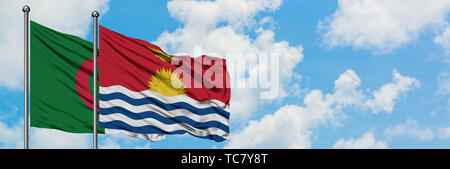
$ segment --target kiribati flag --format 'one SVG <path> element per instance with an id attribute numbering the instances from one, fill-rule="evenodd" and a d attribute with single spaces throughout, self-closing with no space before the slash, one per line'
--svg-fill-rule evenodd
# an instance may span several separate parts
<path id="1" fill-rule="evenodd" d="M 219 141 L 225 141 L 229 135 L 229 103 L 230 99 L 229 76 L 226 69 L 226 63 L 224 59 L 206 56 L 201 56 L 194 58 L 187 56 L 172 56 L 163 52 L 159 47 L 145 41 L 128 37 L 112 31 L 100 25 L 99 83 L 99 128 L 105 128 L 105 133 L 123 132 L 134 137 L 149 139 L 153 141 L 161 139 L 167 134 L 181 134 L 188 133 L 194 136 Z"/>

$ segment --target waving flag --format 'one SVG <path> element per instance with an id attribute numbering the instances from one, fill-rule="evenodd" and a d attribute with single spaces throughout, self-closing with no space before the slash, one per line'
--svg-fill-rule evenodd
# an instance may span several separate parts
<path id="1" fill-rule="evenodd" d="M 93 47 L 92 43 L 75 36 L 58 32 L 32 21 L 30 23 L 30 65 L 30 126 L 34 127 L 56 129 L 72 133 L 93 133 L 93 117 L 92 113 L 93 101 L 93 97 L 91 93 L 93 64 L 93 60 L 92 55 Z M 99 133 L 104 133 L 103 129 L 99 128 Z"/>
<path id="2" fill-rule="evenodd" d="M 158 47 L 145 41 L 127 37 L 100 26 L 99 84 L 99 110 L 100 118 L 99 127 L 104 128 L 106 133 L 117 132 L 123 132 L 134 137 L 152 139 L 158 138 L 149 138 L 149 134 L 157 134 L 161 137 L 165 134 L 181 134 L 188 133 L 194 136 L 219 141 L 223 141 L 229 137 L 229 104 L 230 98 L 229 77 L 226 70 L 226 63 L 224 59 L 205 56 L 194 58 L 186 56 L 169 56 Z"/>

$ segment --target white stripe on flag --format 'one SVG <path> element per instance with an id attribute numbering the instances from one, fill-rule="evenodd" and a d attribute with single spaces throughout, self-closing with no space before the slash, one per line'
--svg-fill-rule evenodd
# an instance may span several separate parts
<path id="1" fill-rule="evenodd" d="M 146 139 L 153 141 L 158 141 L 166 139 L 164 134 L 146 134 L 136 133 L 124 130 L 120 130 L 114 129 L 105 128 L 105 134 L 114 134 L 123 133 L 129 136 L 137 138 Z"/>
<path id="2" fill-rule="evenodd" d="M 135 99 L 139 99 L 143 98 L 150 97 L 154 98 L 168 104 L 180 102 L 184 102 L 189 104 L 197 108 L 218 107 L 222 108 L 223 109 L 228 112 L 229 112 L 229 106 L 222 102 L 217 100 L 198 101 L 191 98 L 185 95 L 180 95 L 169 97 L 164 96 L 156 92 L 151 90 L 147 90 L 138 92 L 132 91 L 124 87 L 119 85 L 114 85 L 116 86 L 102 87 L 100 86 L 99 94 L 109 94 L 118 92 L 124 94 L 129 97 Z"/>
<path id="3" fill-rule="evenodd" d="M 122 100 L 116 99 L 113 100 L 107 101 L 100 101 L 100 105 L 99 103 L 100 108 L 110 108 L 115 106 L 119 106 L 130 111 L 134 113 L 140 113 L 148 111 L 152 111 L 162 116 L 167 118 L 171 118 L 179 116 L 184 116 L 189 118 L 197 122 L 201 123 L 214 120 L 228 126 L 230 121 L 226 118 L 220 115 L 215 113 L 203 115 L 198 115 L 184 109 L 177 109 L 168 111 L 161 108 L 152 104 L 149 104 L 137 106 L 132 105 Z"/>
<path id="4" fill-rule="evenodd" d="M 131 119 L 124 115 L 119 113 L 115 113 L 115 114 L 104 115 L 100 115 L 100 121 L 106 123 L 114 121 L 121 121 L 131 126 L 135 127 L 139 127 L 151 125 L 156 127 L 162 130 L 167 132 L 171 132 L 179 130 L 184 130 L 189 132 L 197 136 L 206 136 L 214 134 L 222 137 L 226 139 L 227 139 L 229 134 L 226 132 L 218 128 L 213 127 L 205 129 L 198 129 L 191 126 L 185 123 L 177 123 L 169 125 L 163 123 L 153 118 L 149 118 L 137 120 Z"/>

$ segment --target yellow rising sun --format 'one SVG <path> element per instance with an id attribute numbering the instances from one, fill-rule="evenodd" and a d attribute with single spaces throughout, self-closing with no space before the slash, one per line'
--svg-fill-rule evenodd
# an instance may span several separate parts
<path id="1" fill-rule="evenodd" d="M 158 93 L 167 97 L 179 95 L 186 95 L 186 91 L 184 90 L 185 86 L 184 86 L 182 78 L 179 77 L 177 73 L 173 73 L 171 69 L 164 69 L 157 70 L 155 74 L 151 76 L 151 81 L 148 82 L 149 84 L 150 89 L 147 90 L 152 90 L 158 92 Z"/>

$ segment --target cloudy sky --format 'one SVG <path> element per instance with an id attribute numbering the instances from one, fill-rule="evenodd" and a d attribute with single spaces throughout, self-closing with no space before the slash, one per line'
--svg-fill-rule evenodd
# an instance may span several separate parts
<path id="1" fill-rule="evenodd" d="M 120 134 L 112 134 L 99 137 L 100 148 L 450 148 L 450 0 L 320 0 L 285 1 L 281 0 L 217 0 L 213 1 L 185 0 L 156 1 L 78 0 L 58 1 L 54 0 L 12 1 L 1 0 L 0 5 L 0 85 L 0 148 L 21 148 L 23 144 L 23 17 L 21 9 L 25 3 L 31 6 L 31 19 L 58 31 L 76 35 L 90 41 L 92 36 L 91 12 L 96 9 L 101 13 L 100 24 L 125 35 L 152 42 L 171 54 L 181 53 L 194 54 L 194 46 L 201 45 L 204 53 L 278 53 L 280 58 L 280 92 L 274 99 L 260 99 L 261 89 L 232 89 L 230 129 L 231 140 L 219 143 L 186 135 L 166 136 L 166 140 L 155 142 L 133 138 Z M 91 148 L 91 135 L 66 133 L 54 130 L 30 128 L 30 148 Z M 253 76 L 254 71 L 240 72 L 238 81 L 245 81 Z"/>

